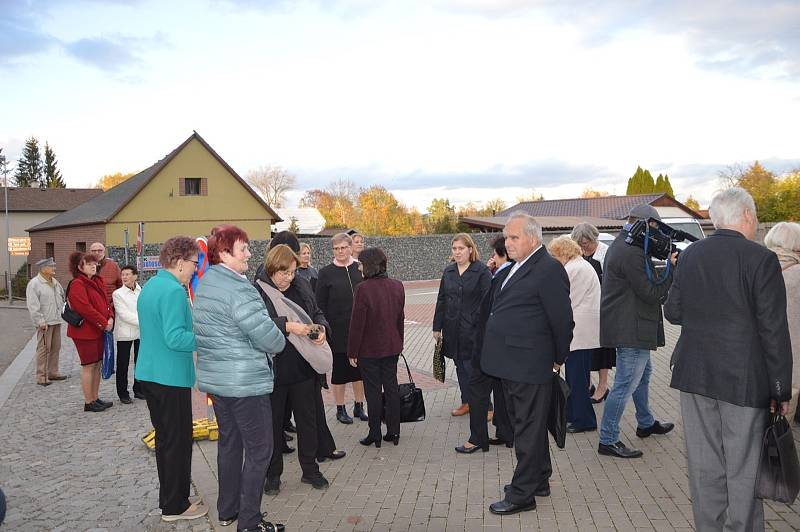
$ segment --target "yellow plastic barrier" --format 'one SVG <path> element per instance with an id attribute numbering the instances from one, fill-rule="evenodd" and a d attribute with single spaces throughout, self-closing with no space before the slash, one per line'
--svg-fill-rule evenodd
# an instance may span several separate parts
<path id="1" fill-rule="evenodd" d="M 193 440 L 196 441 L 205 440 L 216 441 L 219 437 L 219 430 L 216 420 L 210 421 L 206 418 L 193 420 Z M 143 443 L 151 450 L 155 450 L 155 430 L 153 429 L 144 436 L 142 438 Z"/>

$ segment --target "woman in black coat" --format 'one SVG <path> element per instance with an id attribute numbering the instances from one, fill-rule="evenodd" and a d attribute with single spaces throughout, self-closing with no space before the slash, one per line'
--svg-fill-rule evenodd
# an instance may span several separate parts
<path id="1" fill-rule="evenodd" d="M 481 347 L 477 345 L 481 303 L 491 286 L 491 274 L 487 266 L 479 261 L 479 256 L 474 240 L 467 234 L 461 233 L 454 236 L 451 247 L 453 262 L 444 269 L 438 293 L 433 324 L 433 335 L 436 340 L 442 338 L 444 355 L 455 362 L 461 395 L 461 406 L 450 413 L 454 416 L 460 416 L 469 413 L 469 385 L 472 368 L 471 360 L 476 350 Z"/>
<path id="2" fill-rule="evenodd" d="M 328 482 L 321 473 L 316 461 L 318 447 L 316 405 L 316 396 L 320 394 L 320 376 L 292 342 L 287 341 L 283 351 L 276 354 L 273 360 L 274 369 L 274 388 L 270 398 L 272 402 L 274 449 L 280 449 L 284 442 L 283 429 L 285 406 L 291 400 L 297 429 L 299 460 L 303 475 L 301 480 L 319 489 L 327 487 Z M 264 268 L 259 270 L 254 284 L 262 297 L 271 318 L 287 338 L 291 334 L 308 337 L 323 345 L 329 329 L 327 321 L 309 292 L 301 288 L 303 281 L 294 275 L 301 260 L 288 245 L 281 244 L 271 248 L 267 255 Z M 283 468 L 283 453 L 274 451 L 267 474 L 266 491 L 277 493 Z M 275 305 L 287 299 L 305 314 L 304 319 L 309 319 L 320 327 L 315 327 L 292 319 L 278 312 Z M 278 295 L 276 302 L 267 294 L 271 292 Z"/>
<path id="3" fill-rule="evenodd" d="M 318 305 L 330 323 L 331 331 L 328 341 L 333 353 L 333 366 L 331 380 L 331 386 L 337 406 L 337 421 L 346 424 L 353 424 L 353 419 L 347 413 L 344 401 L 346 384 L 351 382 L 355 401 L 352 415 L 366 422 L 368 417 L 364 408 L 364 387 L 359 369 L 350 365 L 347 356 L 348 338 L 355 288 L 363 280 L 359 265 L 351 256 L 352 240 L 350 236 L 344 233 L 339 233 L 332 238 L 332 243 L 334 258 L 333 263 L 322 268 L 319 272 L 316 284 L 316 299 Z"/>

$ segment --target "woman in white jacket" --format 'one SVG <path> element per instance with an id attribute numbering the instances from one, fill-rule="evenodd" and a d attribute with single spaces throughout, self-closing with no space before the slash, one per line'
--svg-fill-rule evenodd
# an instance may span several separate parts
<path id="1" fill-rule="evenodd" d="M 553 240 L 548 247 L 551 255 L 564 265 L 570 281 L 570 296 L 574 322 L 573 337 L 570 347 L 570 353 L 566 361 L 566 378 L 571 390 L 567 403 L 567 432 L 576 433 L 596 430 L 597 423 L 589 392 L 589 383 L 593 352 L 599 345 L 599 332 L 600 284 L 595 271 L 589 263 L 583 259 L 580 246 L 566 234 Z"/>
<path id="2" fill-rule="evenodd" d="M 138 272 L 135 266 L 128 265 L 121 268 L 121 275 L 123 286 L 114 291 L 112 295 L 116 317 L 114 332 L 117 346 L 116 385 L 118 396 L 123 404 L 133 403 L 128 391 L 128 372 L 130 361 L 130 353 L 132 345 L 134 350 L 134 365 L 138 357 L 139 345 L 139 322 L 137 310 L 137 303 L 141 288 L 138 284 Z M 134 398 L 144 399 L 138 381 L 134 380 L 133 388 Z"/>

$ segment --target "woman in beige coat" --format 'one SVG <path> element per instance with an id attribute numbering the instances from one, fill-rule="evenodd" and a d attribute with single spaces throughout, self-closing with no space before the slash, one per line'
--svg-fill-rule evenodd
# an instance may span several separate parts
<path id="1" fill-rule="evenodd" d="M 782 222 L 775 225 L 765 236 L 764 245 L 777 254 L 782 269 L 787 295 L 787 315 L 789 326 L 793 357 L 793 371 L 792 380 L 793 396 L 790 413 L 795 415 L 795 421 L 800 422 L 800 418 L 794 413 L 798 405 L 798 389 L 800 389 L 800 224 L 791 222 Z"/>
<path id="2" fill-rule="evenodd" d="M 582 258 L 582 252 L 578 244 L 566 234 L 551 241 L 548 248 L 552 256 L 564 265 L 570 284 L 570 297 L 574 323 L 573 338 L 570 347 L 570 352 L 565 364 L 567 381 L 571 391 L 567 403 L 567 432 L 576 433 L 596 430 L 597 423 L 589 392 L 590 371 L 592 366 L 592 356 L 595 349 L 599 347 L 599 328 L 600 284 L 594 268 Z"/>

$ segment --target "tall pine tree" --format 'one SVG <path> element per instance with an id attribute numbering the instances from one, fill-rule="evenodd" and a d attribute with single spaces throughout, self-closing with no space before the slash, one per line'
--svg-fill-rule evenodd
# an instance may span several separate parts
<path id="1" fill-rule="evenodd" d="M 655 182 L 649 170 L 644 170 L 643 175 L 643 182 L 642 189 L 640 193 L 645 194 L 652 193 L 655 189 Z"/>
<path id="2" fill-rule="evenodd" d="M 643 169 L 638 165 L 634 175 L 629 178 L 626 191 L 626 195 L 631 195 L 642 194 L 641 190 L 643 181 Z"/>
<path id="3" fill-rule="evenodd" d="M 66 188 L 66 184 L 62 177 L 60 170 L 58 170 L 56 156 L 53 150 L 46 141 L 44 156 L 45 154 L 44 165 L 44 179 L 48 188 Z"/>
<path id="4" fill-rule="evenodd" d="M 38 186 L 41 181 L 43 173 L 43 168 L 38 141 L 35 137 L 31 137 L 26 140 L 22 155 L 18 161 L 17 168 L 14 178 L 17 187 L 25 187 Z"/>
<path id="5" fill-rule="evenodd" d="M 664 192 L 669 195 L 669 196 L 674 198 L 674 194 L 673 189 L 670 183 L 668 175 L 665 174 L 664 179 Z"/>
<path id="6" fill-rule="evenodd" d="M 664 178 L 662 174 L 659 174 L 656 179 L 654 191 L 657 192 L 663 192 L 665 191 Z"/>

